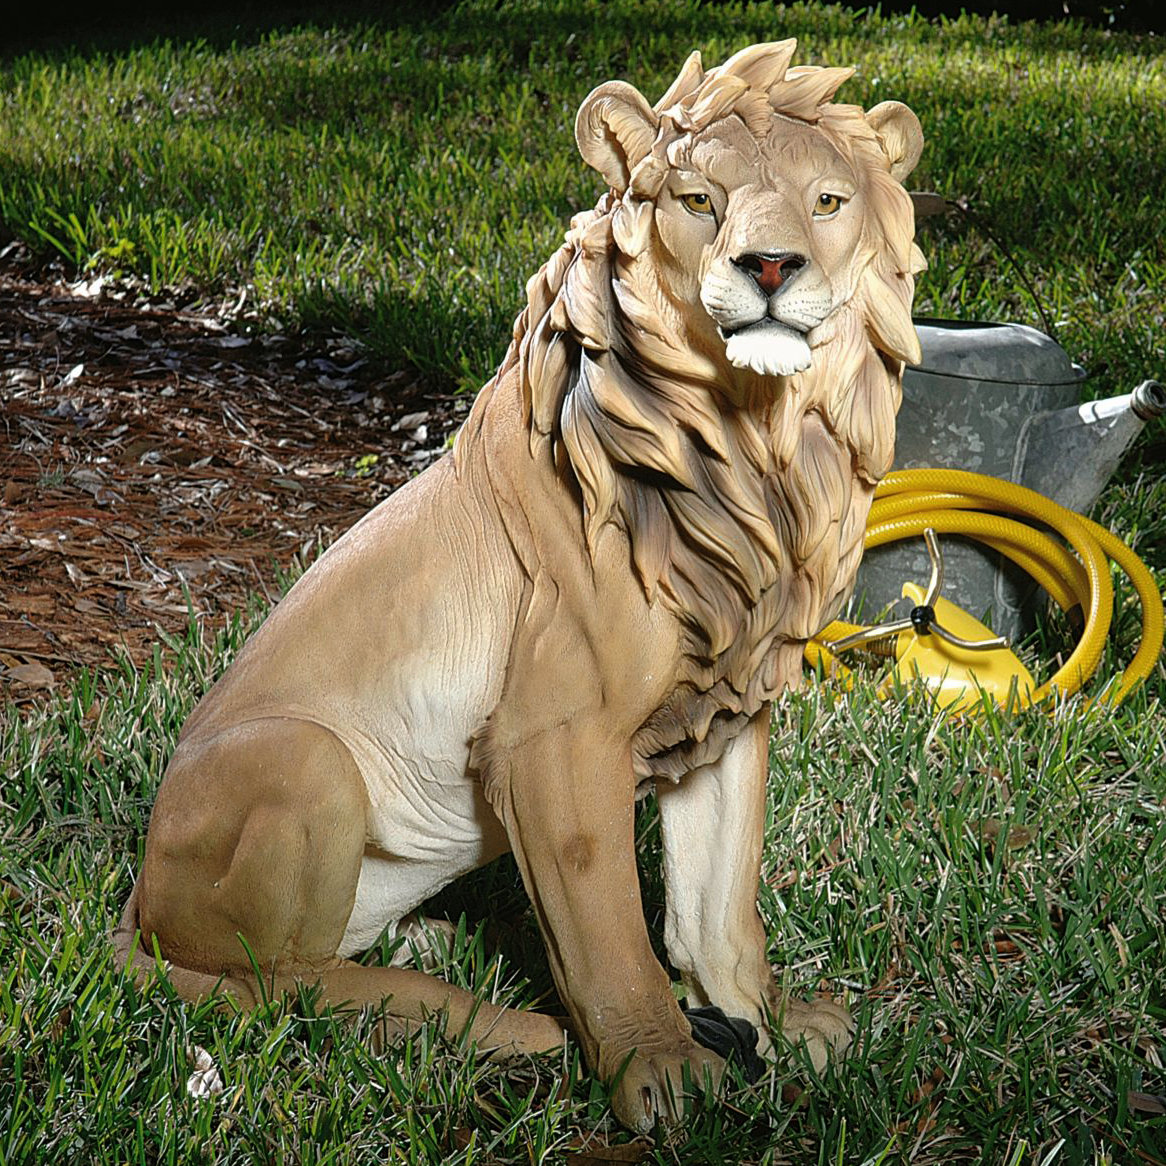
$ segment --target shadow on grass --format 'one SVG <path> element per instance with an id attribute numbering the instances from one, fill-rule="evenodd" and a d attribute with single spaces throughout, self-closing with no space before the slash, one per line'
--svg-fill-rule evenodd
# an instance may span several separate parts
<path id="1" fill-rule="evenodd" d="M 212 1 L 204 5 L 166 8 L 136 0 L 85 10 L 63 23 L 56 13 L 32 10 L 10 18 L 0 50 L 0 62 L 31 52 L 55 55 L 120 53 L 166 40 L 175 43 L 203 42 L 217 48 L 256 43 L 268 35 L 300 28 L 412 28 L 420 30 L 442 25 L 448 36 L 448 55 L 482 51 L 482 37 L 492 40 L 512 62 L 525 64 L 534 40 L 565 39 L 573 33 L 581 37 L 623 30 L 633 42 L 643 31 L 645 17 L 631 6 L 571 5 L 533 12 L 522 4 L 487 10 L 475 7 L 459 13 L 457 0 L 433 0 L 422 6 L 402 0 L 344 0 L 326 5 L 303 0 L 280 3 L 269 0 Z M 695 44 L 711 30 L 708 18 L 696 5 L 652 4 L 653 27 L 659 32 L 689 33 Z"/>
<path id="2" fill-rule="evenodd" d="M 454 6 L 455 0 L 431 0 L 423 6 L 397 0 L 343 0 L 325 5 L 302 0 L 279 3 L 274 0 L 212 0 L 204 5 L 161 6 L 139 0 L 81 9 L 64 22 L 58 12 L 32 8 L 11 18 L 0 52 L 0 60 L 9 60 L 32 50 L 53 55 L 119 53 L 167 40 L 180 43 L 201 41 L 218 48 L 257 42 L 270 34 L 299 27 L 342 28 L 358 25 L 381 25 L 391 27 L 427 27 Z"/>

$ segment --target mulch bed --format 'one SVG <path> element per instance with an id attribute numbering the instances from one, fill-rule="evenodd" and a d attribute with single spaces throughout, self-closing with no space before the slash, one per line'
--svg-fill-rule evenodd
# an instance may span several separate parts
<path id="1" fill-rule="evenodd" d="M 109 664 L 117 650 L 139 663 L 152 653 L 160 628 L 181 635 L 191 618 L 222 620 L 256 592 L 273 595 L 278 571 L 335 539 L 370 507 L 436 458 L 468 409 L 469 399 L 436 392 L 411 373 L 388 372 L 342 337 L 308 347 L 298 338 L 250 333 L 228 308 L 145 295 L 130 286 L 67 278 L 62 270 L 34 269 L 20 247 L 8 246 L 0 257 L 0 697 L 34 701 L 79 666 Z"/>

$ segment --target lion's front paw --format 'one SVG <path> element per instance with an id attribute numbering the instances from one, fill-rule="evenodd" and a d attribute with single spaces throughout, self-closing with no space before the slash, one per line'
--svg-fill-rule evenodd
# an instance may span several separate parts
<path id="1" fill-rule="evenodd" d="M 716 1093 L 719 1089 L 724 1071 L 724 1062 L 720 1056 L 691 1042 L 675 1052 L 659 1052 L 648 1055 L 633 1054 L 629 1060 L 625 1057 L 619 1063 L 627 1062 L 621 1073 L 617 1068 L 611 1104 L 617 1118 L 626 1126 L 640 1133 L 650 1132 L 658 1120 L 670 1124 L 681 1120 L 696 1091 Z"/>
<path id="2" fill-rule="evenodd" d="M 793 1045 L 804 1044 L 816 1073 L 822 1072 L 830 1055 L 840 1057 L 846 1052 L 852 1041 L 854 1026 L 851 1016 L 846 1009 L 830 1000 L 802 1001 L 786 997 L 781 1005 L 781 1029 L 785 1038 Z"/>

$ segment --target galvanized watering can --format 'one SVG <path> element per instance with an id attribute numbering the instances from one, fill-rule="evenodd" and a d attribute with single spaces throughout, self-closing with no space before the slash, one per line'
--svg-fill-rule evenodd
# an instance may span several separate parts
<path id="1" fill-rule="evenodd" d="M 1079 402 L 1085 373 L 1051 337 L 1023 325 L 916 320 L 923 355 L 920 364 L 907 370 L 903 379 L 903 402 L 898 418 L 895 469 L 937 466 L 980 472 L 1024 485 L 1077 512 L 1087 513 L 1145 422 L 1166 412 L 1166 387 L 1148 379 L 1132 392 L 1103 401 Z M 947 598 L 1014 640 L 1032 631 L 1042 592 L 1022 570 L 978 542 L 948 535 L 943 541 Z M 866 554 L 854 595 L 866 621 L 900 596 L 903 581 L 926 582 L 931 568 L 923 541 L 880 547 Z"/>

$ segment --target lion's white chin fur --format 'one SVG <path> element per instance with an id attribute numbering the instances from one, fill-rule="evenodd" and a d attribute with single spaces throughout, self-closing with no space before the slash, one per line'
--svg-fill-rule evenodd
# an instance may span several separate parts
<path id="1" fill-rule="evenodd" d="M 806 369 L 811 365 L 811 350 L 802 334 L 773 320 L 764 320 L 729 334 L 726 343 L 726 353 L 731 364 L 739 368 L 748 368 L 761 375 L 773 376 L 782 375 L 787 376 Z"/>

